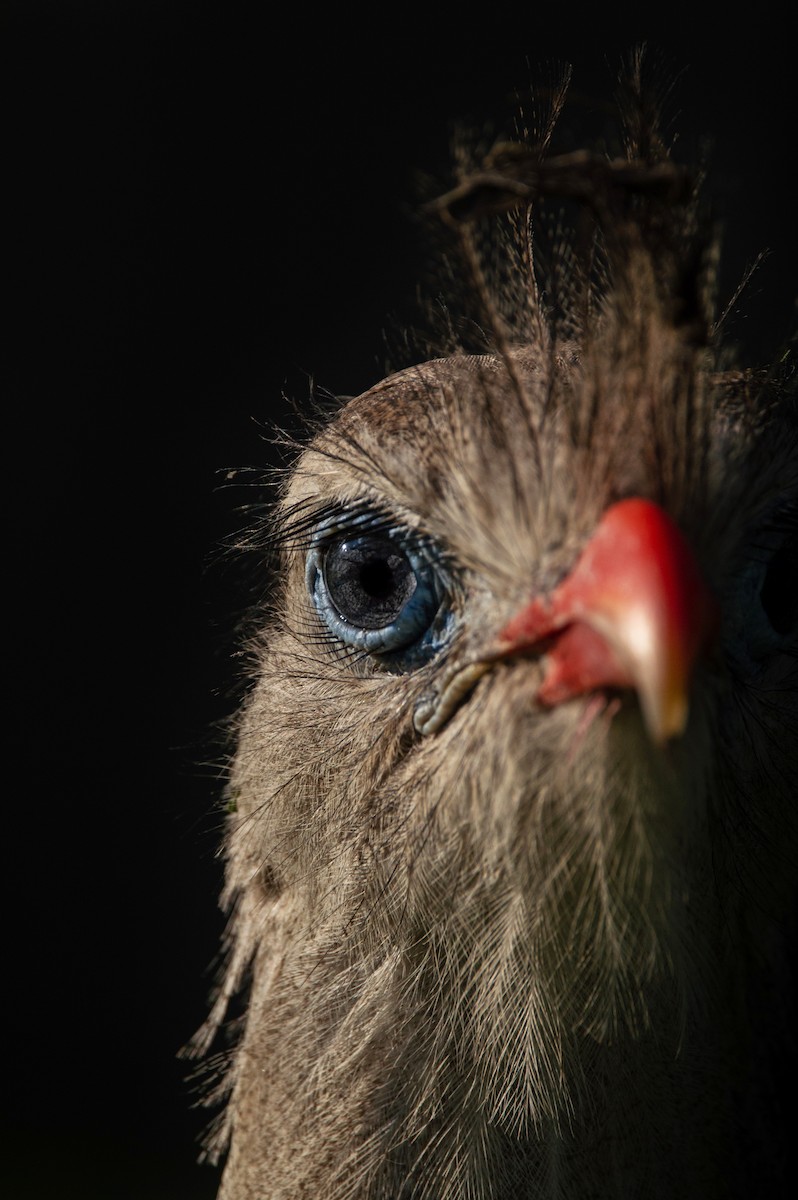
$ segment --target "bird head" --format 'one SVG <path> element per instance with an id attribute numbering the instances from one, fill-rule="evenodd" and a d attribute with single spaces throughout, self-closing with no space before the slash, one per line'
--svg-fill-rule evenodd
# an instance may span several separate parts
<path id="1" fill-rule="evenodd" d="M 298 456 L 274 519 L 281 583 L 253 652 L 257 677 L 240 724 L 232 777 L 227 899 L 236 904 L 231 964 L 217 1012 L 253 969 L 246 1033 L 232 1072 L 230 1181 L 266 1177 L 276 1162 L 331 1195 L 396 1195 L 414 1179 L 421 1195 L 514 1195 L 510 1162 L 539 1179 L 546 1127 L 560 1137 L 597 1102 L 594 1082 L 618 1048 L 642 1112 L 673 1099 L 665 1084 L 646 1093 L 640 1080 L 662 1076 L 749 955 L 769 945 L 794 882 L 796 743 L 796 416 L 788 372 L 730 372 L 706 300 L 710 255 L 698 236 L 690 180 L 650 148 L 618 163 L 504 147 L 436 206 L 456 236 L 488 331 L 483 353 L 450 353 L 396 373 L 345 405 Z M 546 194 L 564 195 L 593 212 L 601 270 L 571 260 L 566 321 L 555 320 L 526 258 L 528 211 Z M 505 213 L 524 251 L 495 287 L 474 228 Z M 471 1192 L 490 1158 L 505 1190 Z M 288 1152 L 276 1112 L 292 1114 L 293 1150 Z M 653 1038 L 655 1066 L 628 1067 Z M 523 298 L 508 318 L 506 278 Z"/>

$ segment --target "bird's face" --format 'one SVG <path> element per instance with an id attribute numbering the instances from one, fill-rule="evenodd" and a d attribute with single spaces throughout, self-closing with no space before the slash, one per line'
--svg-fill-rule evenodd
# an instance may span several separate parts
<path id="1" fill-rule="evenodd" d="M 265 1196 L 396 1197 L 707 1195 L 736 1153 L 737 1096 L 756 1114 L 790 1020 L 780 922 L 794 888 L 796 847 L 796 536 L 798 489 L 794 383 L 728 371 L 710 311 L 712 257 L 700 235 L 689 174 L 670 163 L 642 99 L 636 59 L 623 161 L 580 153 L 547 159 L 546 145 L 501 147 L 437 205 L 457 234 L 491 353 L 445 357 L 394 375 L 345 405 L 296 460 L 275 519 L 280 583 L 252 650 L 255 682 L 240 723 L 231 778 L 226 900 L 235 907 L 227 974 L 208 1027 L 212 1034 L 233 994 L 251 977 L 245 1030 L 227 1076 L 232 1094 L 219 1144 L 231 1133 L 224 1200 Z M 560 262 L 566 280 L 554 300 L 542 296 L 527 219 L 547 193 L 574 199 L 595 221 L 583 247 Z M 495 240 L 483 247 L 482 218 L 522 206 Z M 767 1003 L 767 1026 L 754 1030 L 748 1016 Z M 755 1170 L 773 1159 L 763 1137 Z"/>
<path id="2" fill-rule="evenodd" d="M 269 879 L 308 893 L 326 938 L 377 958 L 401 944 L 417 986 L 432 962 L 475 1053 L 494 1065 L 534 1035 L 541 1042 L 504 1071 L 496 1105 L 523 1122 L 533 1095 L 555 1113 L 561 1101 L 562 1028 L 602 1041 L 646 1024 L 654 994 L 671 1012 L 674 1038 L 687 992 L 701 992 L 716 964 L 698 949 L 729 895 L 715 865 L 719 839 L 740 853 L 739 805 L 726 812 L 745 717 L 734 673 L 752 649 L 739 641 L 741 628 L 768 624 L 754 586 L 742 586 L 768 505 L 750 482 L 745 513 L 739 511 L 750 462 L 731 481 L 715 464 L 735 462 L 735 431 L 704 392 L 696 401 L 695 363 L 664 361 L 659 379 L 645 360 L 617 386 L 650 389 L 618 414 L 613 392 L 594 395 L 593 363 L 521 354 L 509 365 L 495 358 L 442 360 L 394 376 L 346 406 L 300 459 L 281 509 L 285 589 L 242 736 L 236 780 L 248 861 L 269 861 Z M 583 608 L 528 635 L 517 631 L 541 605 L 544 615 L 590 574 L 589 597 L 620 596 L 620 642 L 637 619 L 637 557 L 667 574 L 661 549 L 637 551 L 639 510 L 655 519 L 675 557 L 675 582 L 660 579 L 644 617 L 656 664 L 678 658 L 681 718 L 665 735 L 642 703 L 649 665 L 627 667 Z M 589 635 L 573 652 L 588 680 L 552 698 L 546 690 L 579 627 Z M 618 512 L 630 515 L 633 548 L 611 533 L 608 562 L 595 569 L 589 554 Z M 683 446 L 662 421 L 662 394 L 674 397 L 673 422 L 692 420 L 702 450 Z M 787 669 L 786 641 L 779 634 L 754 668 L 758 678 Z M 670 585 L 685 588 L 686 615 L 650 616 Z M 791 469 L 786 455 L 763 490 L 785 489 Z M 546 1087 L 528 1087 L 531 1063 L 550 1078 Z M 749 866 L 733 867 L 738 886 Z M 759 587 L 768 565 L 759 557 Z"/>

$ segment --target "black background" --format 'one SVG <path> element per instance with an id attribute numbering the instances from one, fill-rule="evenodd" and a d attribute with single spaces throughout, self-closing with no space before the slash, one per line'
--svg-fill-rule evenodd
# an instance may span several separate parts
<path id="1" fill-rule="evenodd" d="M 648 37 L 683 76 L 676 96 L 685 154 L 712 141 L 712 192 L 727 229 L 726 291 L 761 249 L 773 251 L 750 287 L 747 310 L 734 329 L 760 357 L 777 346 L 791 319 L 797 255 L 793 172 L 795 68 L 788 37 L 759 5 L 744 29 L 697 30 L 691 12 L 584 25 L 574 11 L 421 9 L 270 9 L 263 4 L 33 1 L 6 5 L 2 45 L 5 88 L 4 184 L 10 316 L 3 319 L 12 360 L 5 405 L 9 702 L 12 731 L 4 845 L 6 954 L 0 1191 L 8 1197 L 160 1200 L 214 1196 L 216 1173 L 193 1165 L 202 1123 L 176 1052 L 203 1020 L 223 920 L 216 907 L 220 739 L 214 725 L 229 713 L 238 686 L 232 631 L 248 596 L 244 570 L 218 548 L 244 520 L 236 508 L 248 497 L 223 486 L 226 469 L 274 461 L 266 438 L 274 420 L 293 422 L 282 393 L 304 400 L 311 380 L 333 392 L 356 393 L 381 377 L 384 330 L 392 313 L 409 313 L 426 256 L 414 212 L 417 170 L 447 175 L 452 121 L 505 117 L 540 62 L 573 61 L 576 110 L 590 114 L 586 96 L 610 98 L 614 67 L 631 44 Z"/>

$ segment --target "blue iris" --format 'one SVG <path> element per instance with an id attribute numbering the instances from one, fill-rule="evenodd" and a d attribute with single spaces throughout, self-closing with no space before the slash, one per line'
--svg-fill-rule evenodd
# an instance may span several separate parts
<path id="1" fill-rule="evenodd" d="M 452 624 L 451 613 L 445 602 L 448 582 L 437 551 L 429 539 L 387 522 L 373 513 L 362 513 L 328 519 L 315 532 L 307 558 L 306 577 L 308 590 L 321 617 L 334 637 L 350 647 L 381 657 L 386 664 L 402 671 L 428 660 L 446 641 Z"/>

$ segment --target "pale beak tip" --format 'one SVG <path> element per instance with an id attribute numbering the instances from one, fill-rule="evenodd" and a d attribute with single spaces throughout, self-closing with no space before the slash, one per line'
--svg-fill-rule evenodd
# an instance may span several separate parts
<path id="1" fill-rule="evenodd" d="M 685 688 L 672 687 L 663 692 L 655 693 L 640 691 L 640 700 L 643 718 L 649 736 L 654 744 L 661 748 L 684 733 L 688 722 L 689 712 L 688 696 Z"/>

